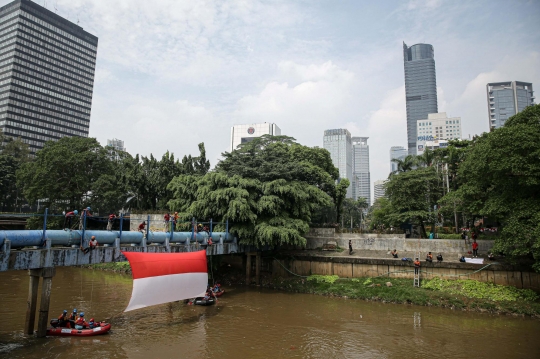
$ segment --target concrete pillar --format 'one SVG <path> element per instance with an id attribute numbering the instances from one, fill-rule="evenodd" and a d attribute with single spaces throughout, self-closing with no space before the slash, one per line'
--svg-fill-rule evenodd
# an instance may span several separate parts
<path id="1" fill-rule="evenodd" d="M 41 275 L 41 269 L 32 269 L 28 271 L 30 276 L 28 297 L 24 333 L 27 335 L 33 335 L 36 310 L 37 300 L 37 295 L 39 283 L 40 273 Z"/>
<path id="2" fill-rule="evenodd" d="M 259 285 L 260 285 L 260 274 L 261 260 L 261 256 L 260 252 L 257 252 L 256 257 L 256 284 Z"/>
<path id="3" fill-rule="evenodd" d="M 43 281 L 42 286 L 42 292 L 40 304 L 40 308 L 38 322 L 37 338 L 45 337 L 47 329 L 48 324 L 49 310 L 50 298 L 51 292 L 52 278 L 55 274 L 55 267 L 49 267 L 42 270 Z"/>
<path id="4" fill-rule="evenodd" d="M 249 285 L 251 282 L 251 253 L 247 252 L 249 253 L 246 253 L 246 285 Z"/>

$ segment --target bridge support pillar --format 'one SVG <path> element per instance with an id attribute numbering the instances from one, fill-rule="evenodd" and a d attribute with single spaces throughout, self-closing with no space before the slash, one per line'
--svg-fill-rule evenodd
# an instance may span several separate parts
<path id="1" fill-rule="evenodd" d="M 42 292 L 40 304 L 40 308 L 38 322 L 37 338 L 45 337 L 48 325 L 49 309 L 51 290 L 52 282 L 52 278 L 55 274 L 55 267 L 42 268 L 42 275 L 43 279 L 42 288 Z"/>
<path id="2" fill-rule="evenodd" d="M 29 289 L 26 315 L 24 331 L 25 335 L 33 335 L 34 329 L 38 290 L 40 274 L 41 274 L 41 269 L 32 269 L 28 271 L 30 276 L 29 285 Z"/>

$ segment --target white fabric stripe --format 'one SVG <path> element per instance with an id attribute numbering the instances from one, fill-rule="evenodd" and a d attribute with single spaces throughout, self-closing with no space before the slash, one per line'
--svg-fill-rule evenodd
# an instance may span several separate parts
<path id="1" fill-rule="evenodd" d="M 197 272 L 195 273 L 185 273 L 143 278 L 133 280 L 133 288 L 131 298 L 125 312 L 150 306 L 165 303 L 191 298 L 204 296 L 207 288 L 208 278 L 208 274 Z"/>

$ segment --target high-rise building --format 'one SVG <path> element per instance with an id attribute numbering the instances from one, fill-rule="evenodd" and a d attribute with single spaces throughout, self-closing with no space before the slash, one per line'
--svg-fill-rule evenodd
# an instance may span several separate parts
<path id="1" fill-rule="evenodd" d="M 408 154 L 408 150 L 405 148 L 401 146 L 392 146 L 390 150 L 390 159 L 391 173 L 397 171 L 397 163 L 396 163 L 391 160 L 395 159 L 398 159 L 403 160 Z"/>
<path id="2" fill-rule="evenodd" d="M 28 144 L 32 153 L 42 148 L 46 141 L 75 136 L 88 137 L 98 38 L 87 32 L 81 27 L 65 19 L 29 0 L 16 0 L 0 8 L 0 128 L 8 136 L 19 137 Z"/>
<path id="3" fill-rule="evenodd" d="M 323 143 L 323 147 L 330 152 L 331 158 L 334 166 L 338 168 L 340 178 L 346 178 L 350 181 L 351 185 L 348 187 L 346 197 L 348 198 L 352 198 L 353 173 L 352 156 L 353 155 L 352 148 L 352 141 L 350 132 L 346 129 L 332 129 L 324 131 Z"/>
<path id="4" fill-rule="evenodd" d="M 508 118 L 524 110 L 526 107 L 534 104 L 534 95 L 532 83 L 516 81 L 507 81 L 509 82 L 488 83 L 486 86 L 488 109 L 489 123 L 490 129 L 501 128 Z"/>
<path id="5" fill-rule="evenodd" d="M 107 143 L 107 147 L 111 147 L 116 150 L 119 151 L 125 151 L 124 143 L 125 142 L 121 140 L 114 138 L 116 139 L 109 140 L 108 138 Z"/>
<path id="6" fill-rule="evenodd" d="M 255 138 L 268 134 L 268 135 L 277 136 L 281 135 L 281 131 L 279 127 L 274 123 L 268 123 L 264 122 L 266 123 L 252 124 L 234 125 L 231 129 L 231 143 L 230 152 L 237 148 L 238 145 L 252 141 Z"/>
<path id="7" fill-rule="evenodd" d="M 353 166 L 352 197 L 355 201 L 359 198 L 365 198 L 368 204 L 371 205 L 370 177 L 369 158 L 369 146 L 367 143 L 368 137 L 352 137 L 353 159 Z"/>
<path id="8" fill-rule="evenodd" d="M 378 200 L 377 199 L 385 196 L 385 192 L 384 185 L 386 181 L 384 180 L 379 180 L 374 182 L 374 201 Z"/>
<path id="9" fill-rule="evenodd" d="M 440 113 L 428 114 L 428 118 L 417 121 L 417 153 L 419 154 L 424 151 L 425 144 L 429 141 L 460 139 L 462 138 L 462 132 L 461 119 L 460 117 L 448 118 L 445 112 Z"/>
<path id="10" fill-rule="evenodd" d="M 417 120 L 425 119 L 429 113 L 438 113 L 437 98 L 436 77 L 433 45 L 427 44 L 417 44 L 409 47 L 403 42 L 404 67 L 406 100 L 408 153 L 412 155 L 416 155 L 416 148 Z"/>

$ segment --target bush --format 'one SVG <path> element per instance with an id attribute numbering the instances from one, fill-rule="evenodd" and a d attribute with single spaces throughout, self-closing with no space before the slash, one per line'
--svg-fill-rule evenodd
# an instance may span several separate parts
<path id="1" fill-rule="evenodd" d="M 312 275 L 307 278 L 308 281 L 314 281 L 317 283 L 329 283 L 331 284 L 338 280 L 340 278 L 336 275 Z"/>

